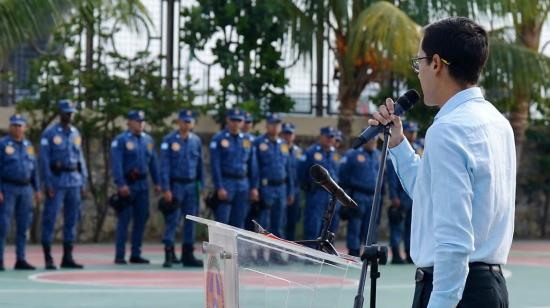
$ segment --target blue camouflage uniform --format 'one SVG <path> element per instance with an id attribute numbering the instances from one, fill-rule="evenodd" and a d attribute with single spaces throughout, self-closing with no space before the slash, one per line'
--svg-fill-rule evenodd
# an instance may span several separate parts
<path id="1" fill-rule="evenodd" d="M 319 144 L 315 144 L 305 151 L 303 160 L 299 163 L 299 175 L 301 184 L 305 192 L 306 202 L 304 214 L 304 240 L 315 240 L 320 234 L 323 216 L 328 206 L 329 200 L 329 194 L 321 186 L 316 184 L 311 178 L 309 174 L 309 170 L 314 164 L 318 164 L 327 169 L 330 175 L 336 182 L 338 181 L 337 172 L 340 157 L 333 147 L 326 151 Z M 339 219 L 338 215 L 339 203 L 336 203 L 336 214 L 333 219 L 329 230 L 334 233 L 337 230 Z M 320 132 L 323 135 L 334 137 L 336 131 L 331 127 L 323 127 Z"/>
<path id="2" fill-rule="evenodd" d="M 293 196 L 294 183 L 291 175 L 289 153 L 289 145 L 277 136 L 275 140 L 271 140 L 266 134 L 255 139 L 254 144 L 258 165 L 260 184 L 260 198 L 265 207 L 260 213 L 258 222 L 273 234 L 279 237 L 283 237 L 283 224 L 286 212 L 287 201 L 288 197 Z M 267 123 L 273 124 L 282 122 L 276 114 L 269 114 L 266 119 Z"/>
<path id="3" fill-rule="evenodd" d="M 112 171 L 115 183 L 118 189 L 124 186 L 128 186 L 130 190 L 130 203 L 118 213 L 118 217 L 116 231 L 116 260 L 123 260 L 125 253 L 125 246 L 130 220 L 133 220 L 131 240 L 131 258 L 140 258 L 142 242 L 146 223 L 149 217 L 149 188 L 148 173 L 150 174 L 154 184 L 159 185 L 160 181 L 157 158 L 152 137 L 143 132 L 139 135 L 135 135 L 129 130 L 118 135 L 111 144 L 111 149 Z M 128 115 L 128 120 L 144 121 L 144 115 L 142 111 L 131 111 Z"/>
<path id="4" fill-rule="evenodd" d="M 391 160 L 388 158 L 387 166 L 388 184 L 390 199 L 399 199 L 400 203 L 400 210 L 404 217 L 405 218 L 401 221 L 390 222 L 390 246 L 393 250 L 398 251 L 401 240 L 403 240 L 407 257 L 410 263 L 410 242 L 412 211 L 412 200 L 402 186 Z M 405 121 L 403 124 L 404 131 L 414 132 L 418 131 L 418 125 L 414 122 Z M 423 153 L 423 146 L 419 140 L 416 140 L 412 145 L 413 149 L 420 155 Z"/>
<path id="5" fill-rule="evenodd" d="M 199 205 L 199 187 L 202 187 L 204 181 L 203 176 L 202 143 L 200 138 L 195 134 L 191 132 L 184 140 L 180 134 L 177 130 L 164 137 L 161 144 L 160 157 L 160 169 L 161 187 L 163 191 L 171 191 L 173 196 L 178 204 L 178 209 L 165 217 L 166 227 L 163 238 L 163 243 L 168 246 L 174 246 L 176 232 L 181 220 L 187 215 L 192 215 L 197 216 Z M 195 241 L 195 231 L 194 224 L 190 221 L 184 221 L 183 244 L 193 245 Z M 194 113 L 190 110 L 182 110 L 179 114 L 179 119 L 183 121 L 194 121 Z"/>
<path id="6" fill-rule="evenodd" d="M 378 169 L 380 165 L 381 152 L 377 149 L 369 152 L 363 146 L 358 149 L 352 149 L 347 151 L 340 164 L 339 175 L 340 184 L 346 191 L 358 204 L 358 211 L 349 217 L 347 229 L 347 247 L 352 255 L 358 255 L 360 250 L 361 244 L 365 242 L 369 225 L 376 182 Z"/>
<path id="7" fill-rule="evenodd" d="M 56 217 L 63 203 L 63 211 L 64 219 L 63 238 L 64 244 L 72 244 L 76 239 L 76 227 L 80 216 L 81 190 L 86 184 L 88 175 L 81 145 L 82 141 L 79 131 L 71 125 L 65 130 L 60 122 L 49 127 L 43 132 L 40 143 L 41 145 L 39 162 L 44 184 L 47 191 L 53 188 L 54 194 L 53 198 L 47 195 L 42 215 L 42 243 L 44 247 L 49 247 L 53 240 Z M 61 101 L 59 105 L 62 113 L 72 113 L 76 110 L 66 101 Z"/>
<path id="8" fill-rule="evenodd" d="M 232 225 L 236 227 L 243 228 L 250 206 L 250 200 L 249 196 L 250 190 L 258 188 L 258 174 L 256 156 L 251 137 L 241 133 L 232 135 L 226 128 L 213 136 L 209 146 L 210 150 L 210 161 L 214 185 L 216 190 L 223 188 L 228 192 L 228 200 L 220 202 L 215 211 L 215 217 L 216 221 Z M 232 109 L 228 111 L 229 119 L 244 120 L 244 112 L 238 109 Z"/>
<path id="9" fill-rule="evenodd" d="M 289 170 L 290 168 L 289 176 L 292 182 L 292 190 L 294 194 L 294 203 L 287 205 L 285 238 L 291 241 L 295 241 L 296 226 L 301 217 L 300 187 L 300 183 L 298 175 L 298 167 L 299 163 L 303 158 L 303 153 L 301 148 L 294 144 L 289 147 Z M 295 134 L 295 126 L 291 123 L 283 123 L 282 128 L 282 134 Z"/>
<path id="10" fill-rule="evenodd" d="M 17 141 L 10 136 L 6 136 L 0 139 L 0 188 L 3 195 L 3 201 L 0 205 L 0 265 L 3 266 L 4 246 L 7 235 L 10 229 L 10 224 L 12 216 L 15 211 L 16 229 L 16 257 L 18 262 L 25 261 L 26 232 L 31 223 L 32 217 L 33 189 L 38 192 L 39 186 L 38 166 L 33 145 L 27 140 Z M 10 117 L 10 125 L 26 125 L 26 119 L 22 116 L 17 114 Z"/>

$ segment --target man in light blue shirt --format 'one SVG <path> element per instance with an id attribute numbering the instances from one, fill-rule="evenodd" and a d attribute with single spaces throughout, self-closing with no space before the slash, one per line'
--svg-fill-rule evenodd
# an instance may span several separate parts
<path id="1" fill-rule="evenodd" d="M 416 274 L 416 285 L 413 307 L 508 307 L 508 294 L 500 266 L 506 263 L 513 237 L 516 172 L 516 155 L 512 128 L 509 123 L 492 104 L 485 100 L 481 89 L 475 86 L 488 55 L 488 45 L 487 34 L 483 28 L 467 18 L 453 17 L 428 25 L 424 30 L 424 35 L 417 57 L 412 59 L 412 65 L 420 80 L 426 106 L 436 106 L 440 109 L 426 135 L 424 156 L 418 156 L 403 135 L 401 119 L 393 114 L 393 102 L 390 98 L 373 116 L 370 125 L 393 123 L 392 135 L 389 145 L 392 162 L 404 188 L 413 200 L 411 240 L 411 257 L 418 268 Z"/>

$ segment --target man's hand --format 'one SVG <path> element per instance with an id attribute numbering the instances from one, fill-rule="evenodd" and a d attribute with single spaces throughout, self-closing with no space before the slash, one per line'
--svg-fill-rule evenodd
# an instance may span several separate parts
<path id="1" fill-rule="evenodd" d="M 172 194 L 170 190 L 168 190 L 163 192 L 163 198 L 165 202 L 170 203 L 172 202 L 172 198 L 173 198 Z"/>
<path id="2" fill-rule="evenodd" d="M 55 190 L 51 187 L 47 188 L 47 193 L 49 198 L 54 198 L 55 194 Z"/>
<path id="3" fill-rule="evenodd" d="M 154 187 L 154 191 L 155 195 L 159 196 L 158 195 L 162 192 L 161 186 L 160 188 L 160 185 L 155 185 Z"/>
<path id="4" fill-rule="evenodd" d="M 3 203 L 4 201 L 4 197 L 2 192 L 0 192 L 0 203 Z"/>
<path id="5" fill-rule="evenodd" d="M 386 125 L 393 122 L 392 133 L 389 142 L 389 148 L 392 148 L 400 144 L 405 138 L 403 131 L 402 123 L 400 117 L 394 115 L 394 106 L 395 104 L 391 98 L 387 98 L 384 105 L 379 106 L 378 112 L 375 112 L 372 114 L 373 118 L 368 120 L 368 124 L 374 126 L 381 125 Z"/>
<path id="6" fill-rule="evenodd" d="M 217 195 L 218 199 L 224 201 L 228 200 L 228 195 L 227 191 L 223 188 L 219 188 L 217 191 Z"/>
<path id="7" fill-rule="evenodd" d="M 287 205 L 293 206 L 291 205 L 293 205 L 295 200 L 294 196 L 288 196 L 287 199 Z"/>
<path id="8" fill-rule="evenodd" d="M 130 191 L 128 186 L 126 185 L 122 186 L 118 189 L 118 194 L 123 197 L 128 197 L 130 195 Z"/>
<path id="9" fill-rule="evenodd" d="M 84 186 L 83 187 L 82 186 L 80 190 L 81 198 L 85 199 L 83 198 L 86 198 L 88 196 L 88 192 Z"/>
<path id="10" fill-rule="evenodd" d="M 394 207 L 399 208 L 400 206 L 400 199 L 398 198 L 393 198 L 391 201 L 391 206 Z"/>
<path id="11" fill-rule="evenodd" d="M 42 195 L 40 191 L 36 191 L 35 194 L 35 202 L 36 204 L 40 204 L 42 200 Z"/>
<path id="12" fill-rule="evenodd" d="M 252 202 L 255 202 L 259 201 L 259 193 L 257 188 L 254 188 L 250 190 L 250 198 Z"/>

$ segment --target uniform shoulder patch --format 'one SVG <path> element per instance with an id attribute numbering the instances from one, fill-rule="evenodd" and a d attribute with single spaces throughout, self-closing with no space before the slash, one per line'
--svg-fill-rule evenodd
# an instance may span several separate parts
<path id="1" fill-rule="evenodd" d="M 47 146 L 49 143 L 47 138 L 41 138 L 40 144 L 43 146 Z"/>
<path id="2" fill-rule="evenodd" d="M 211 141 L 210 146 L 211 149 L 216 149 L 217 147 L 217 142 L 215 141 Z"/>

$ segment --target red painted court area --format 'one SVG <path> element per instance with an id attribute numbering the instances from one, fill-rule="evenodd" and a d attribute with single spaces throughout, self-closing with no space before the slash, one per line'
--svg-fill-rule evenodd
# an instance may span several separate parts
<path id="1" fill-rule="evenodd" d="M 204 272 L 162 271 L 74 271 L 72 272 L 48 272 L 32 275 L 29 279 L 40 282 L 79 285 L 99 286 L 130 287 L 167 288 L 203 289 L 204 284 Z M 327 276 L 322 276 L 303 274 L 296 274 L 288 272 L 280 272 L 281 275 L 290 280 L 302 285 L 310 285 L 314 283 L 321 287 L 326 286 L 328 287 L 342 285 L 353 285 L 354 281 Z M 267 281 L 257 275 L 249 274 L 243 274 L 240 278 L 240 284 L 249 287 L 257 286 L 277 288 L 289 287 L 284 281 L 278 280 L 271 280 Z"/>

